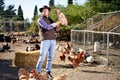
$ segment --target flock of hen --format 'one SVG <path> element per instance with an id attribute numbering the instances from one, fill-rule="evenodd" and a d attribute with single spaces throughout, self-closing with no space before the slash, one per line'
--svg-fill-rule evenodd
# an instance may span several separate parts
<path id="1" fill-rule="evenodd" d="M 20 68 L 18 72 L 19 80 L 49 80 L 48 75 L 45 73 L 39 73 L 34 69 L 33 68 L 30 72 L 22 68 Z M 60 75 L 54 78 L 53 80 L 66 80 L 67 74 L 64 74 Z"/>
<path id="2" fill-rule="evenodd" d="M 56 45 L 56 50 L 60 51 L 60 60 L 64 62 L 66 61 L 66 57 L 68 57 L 68 60 L 72 63 L 70 64 L 74 67 L 77 67 L 79 64 L 80 63 L 84 61 L 85 60 L 88 62 L 92 63 L 93 61 L 94 63 L 94 58 L 91 56 L 84 50 L 80 48 L 79 49 L 78 51 L 71 47 L 67 41 L 67 43 L 65 47 L 60 45 L 61 44 Z M 33 68 L 30 72 L 22 68 L 20 68 L 18 72 L 19 80 L 49 80 L 49 78 L 47 74 L 45 73 L 39 73 L 34 69 Z M 66 80 L 68 74 L 64 74 L 60 75 L 56 77 L 55 76 L 53 80 Z"/>
<path id="3" fill-rule="evenodd" d="M 80 48 L 78 48 L 80 49 L 76 51 L 74 47 L 73 49 L 69 44 L 68 41 L 65 47 L 58 44 L 56 47 L 56 50 L 60 51 L 60 60 L 64 62 L 65 62 L 67 56 L 68 58 L 68 60 L 72 63 L 70 64 L 74 67 L 77 67 L 79 64 L 80 63 L 84 61 L 85 60 L 88 62 L 92 63 L 93 61 L 94 63 L 94 58 L 91 56 L 84 50 Z M 29 72 L 22 68 L 20 68 L 18 72 L 19 80 L 49 80 L 48 75 L 44 73 L 39 73 L 34 69 Z M 67 26 L 68 22 L 67 23 L 67 19 L 63 13 L 62 13 L 57 9 L 55 9 L 55 11 L 57 15 L 59 21 L 61 21 L 61 25 L 63 25 Z M 53 80 L 66 80 L 66 78 L 68 74 L 63 74 L 61 75 L 60 75 L 54 78 Z M 13 42 L 11 43 L 14 43 L 14 39 Z"/>
<path id="4" fill-rule="evenodd" d="M 87 51 L 83 49 L 79 48 L 79 49 L 72 48 L 69 44 L 68 41 L 65 47 L 60 45 L 59 43 L 56 47 L 56 51 L 57 49 L 60 53 L 60 60 L 65 62 L 67 56 L 68 58 L 68 60 L 72 63 L 70 64 L 74 67 L 77 67 L 79 64 L 80 63 L 84 61 L 84 60 L 88 62 L 89 63 L 93 63 L 94 61 L 94 60 L 93 56 L 89 55 Z"/>

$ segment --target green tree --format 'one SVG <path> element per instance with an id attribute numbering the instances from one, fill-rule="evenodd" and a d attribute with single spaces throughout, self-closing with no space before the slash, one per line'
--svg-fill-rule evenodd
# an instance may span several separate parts
<path id="1" fill-rule="evenodd" d="M 88 18 L 94 14 L 94 12 L 92 8 L 88 6 L 84 6 L 72 5 L 68 5 L 68 7 L 63 8 L 59 8 L 60 11 L 65 14 L 68 20 L 68 25 L 78 24 L 82 22 L 84 20 Z M 54 11 L 54 9 L 51 9 L 50 15 L 55 22 L 57 19 L 56 15 Z M 52 7 L 50 8 L 54 8 L 56 7 Z"/>
<path id="2" fill-rule="evenodd" d="M 35 19 L 31 24 L 30 28 L 27 30 L 30 32 L 38 32 L 38 26 L 37 21 L 39 16 L 37 15 L 36 14 Z"/>
<path id="3" fill-rule="evenodd" d="M 15 11 L 17 10 L 15 8 L 14 10 L 14 5 L 10 5 L 6 7 L 8 8 L 4 11 L 4 15 L 6 16 L 3 17 L 10 18 L 11 18 L 15 16 L 16 15 Z"/>
<path id="4" fill-rule="evenodd" d="M 101 12 L 109 12 L 113 11 L 120 10 L 120 6 L 119 8 L 120 3 L 119 0 L 88 0 L 87 3 L 88 4 L 90 5 L 90 8 L 91 6 L 96 13 Z"/>
<path id="5" fill-rule="evenodd" d="M 37 5 L 35 5 L 34 14 L 33 20 L 35 20 L 35 16 L 39 14 L 38 13 Z"/>
<path id="6" fill-rule="evenodd" d="M 68 4 L 73 4 L 73 0 L 68 0 Z"/>
<path id="7" fill-rule="evenodd" d="M 0 0 L 0 18 L 4 17 L 3 16 L 4 9 L 5 5 L 4 4 L 4 0 Z"/>
<path id="8" fill-rule="evenodd" d="M 25 20 L 24 19 L 23 15 L 23 11 L 21 7 L 21 6 L 20 4 L 18 8 L 18 12 L 17 16 L 19 16 L 21 21 Z"/>
<path id="9" fill-rule="evenodd" d="M 49 2 L 49 6 L 54 6 L 54 0 L 50 0 Z"/>

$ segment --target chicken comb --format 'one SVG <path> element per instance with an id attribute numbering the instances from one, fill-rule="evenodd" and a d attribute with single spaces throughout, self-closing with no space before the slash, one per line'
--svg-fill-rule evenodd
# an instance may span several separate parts
<path id="1" fill-rule="evenodd" d="M 32 68 L 31 73 L 35 73 L 35 71 L 37 70 L 33 69 Z"/>

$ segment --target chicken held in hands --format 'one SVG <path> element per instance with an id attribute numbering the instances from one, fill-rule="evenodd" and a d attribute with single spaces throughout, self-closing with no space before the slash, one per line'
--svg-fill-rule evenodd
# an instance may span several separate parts
<path id="1" fill-rule="evenodd" d="M 68 22 L 66 17 L 62 12 L 61 13 L 59 9 L 55 9 L 55 12 L 57 16 L 59 22 L 60 20 L 61 24 L 62 25 L 63 25 L 67 26 L 68 24 Z"/>

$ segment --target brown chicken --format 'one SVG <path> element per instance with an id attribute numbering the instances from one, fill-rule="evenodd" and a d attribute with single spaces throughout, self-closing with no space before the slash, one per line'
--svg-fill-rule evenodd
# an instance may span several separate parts
<path id="1" fill-rule="evenodd" d="M 19 80 L 28 80 L 29 78 L 29 71 L 28 73 L 25 69 L 21 68 L 20 68 L 18 72 Z"/>
<path id="2" fill-rule="evenodd" d="M 43 73 L 40 73 L 40 74 L 34 69 L 30 71 L 30 73 L 24 69 L 22 67 L 20 70 L 19 68 L 18 77 L 19 75 L 19 80 L 49 80 L 47 74 Z"/>
<path id="3" fill-rule="evenodd" d="M 61 75 L 56 77 L 52 80 L 66 80 L 67 76 L 67 74 L 63 74 Z"/>
<path id="4" fill-rule="evenodd" d="M 84 51 L 83 51 L 79 54 L 77 54 L 73 56 L 69 56 L 68 59 L 72 64 L 73 67 L 77 67 L 81 61 L 82 62 L 84 59 Z"/>
<path id="5" fill-rule="evenodd" d="M 30 73 L 24 69 L 22 68 L 20 68 L 18 72 L 19 80 L 49 80 L 48 76 L 46 75 L 48 74 L 43 73 L 39 73 L 34 69 L 31 70 Z M 66 80 L 67 74 L 62 74 L 62 75 L 56 77 L 52 80 Z"/>
<path id="6" fill-rule="evenodd" d="M 63 13 L 58 10 L 60 9 L 55 9 L 55 12 L 59 21 L 61 22 L 61 25 L 63 25 L 67 26 L 68 24 L 67 18 L 66 17 Z"/>
<path id="7" fill-rule="evenodd" d="M 66 59 L 65 53 L 66 52 L 62 51 L 60 56 L 60 60 L 65 62 L 65 57 Z"/>
<path id="8" fill-rule="evenodd" d="M 39 73 L 34 69 L 32 69 L 29 74 L 29 78 L 37 79 L 38 80 Z"/>
<path id="9" fill-rule="evenodd" d="M 68 42 L 67 41 L 65 48 L 64 46 L 64 50 L 68 55 L 70 53 L 71 49 L 71 48 Z"/>
<path id="10" fill-rule="evenodd" d="M 11 43 L 13 46 L 16 42 L 17 41 L 15 37 L 11 39 Z"/>
<path id="11" fill-rule="evenodd" d="M 71 49 L 70 45 L 67 41 L 66 46 L 66 48 L 69 49 Z"/>
<path id="12" fill-rule="evenodd" d="M 29 78 L 35 80 L 33 79 L 38 80 L 49 80 L 48 76 L 46 75 L 48 74 L 42 73 L 39 74 L 35 69 L 32 69 L 29 75 Z"/>

